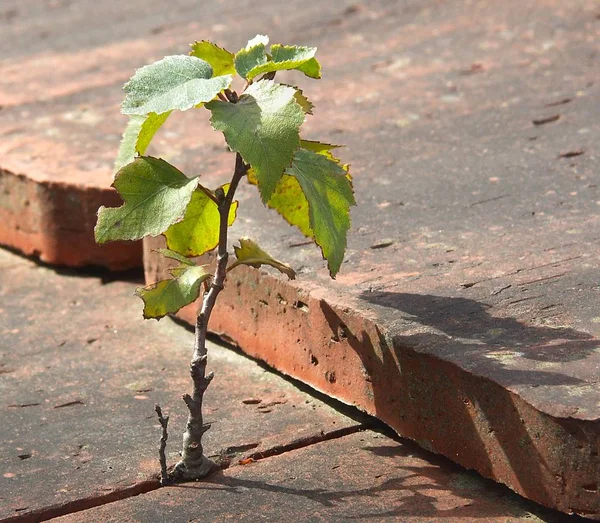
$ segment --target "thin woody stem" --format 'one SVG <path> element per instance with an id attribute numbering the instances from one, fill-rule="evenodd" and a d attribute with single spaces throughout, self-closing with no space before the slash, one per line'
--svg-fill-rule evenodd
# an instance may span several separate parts
<path id="1" fill-rule="evenodd" d="M 169 478 L 167 470 L 167 465 L 165 449 L 168 437 L 168 426 L 169 416 L 163 416 L 161 408 L 158 404 L 155 404 L 155 411 L 162 429 L 159 451 L 159 459 L 161 470 L 161 475 L 160 480 L 162 486 L 166 486 L 169 482 Z"/>
<path id="2" fill-rule="evenodd" d="M 213 377 L 213 373 L 206 374 L 207 355 L 206 340 L 209 320 L 218 295 L 222 289 L 225 281 L 228 258 L 227 242 L 229 225 L 228 219 L 235 192 L 242 178 L 247 174 L 248 167 L 237 153 L 234 173 L 227 194 L 222 191 L 216 191 L 220 219 L 219 238 L 216 268 L 209 290 L 204 296 L 202 306 L 197 318 L 195 329 L 195 341 L 194 350 L 190 366 L 193 388 L 191 395 L 185 394 L 183 398 L 189 410 L 189 414 L 186 429 L 183 438 L 182 460 L 176 465 L 172 475 L 174 480 L 198 479 L 205 476 L 217 466 L 204 456 L 201 440 L 203 435 L 211 426 L 203 423 L 202 406 L 204 394 Z"/>

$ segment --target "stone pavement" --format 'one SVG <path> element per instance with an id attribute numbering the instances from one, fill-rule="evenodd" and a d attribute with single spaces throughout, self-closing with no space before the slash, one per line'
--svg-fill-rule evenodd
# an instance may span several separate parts
<path id="1" fill-rule="evenodd" d="M 600 517 L 600 390 L 598 201 L 599 69 L 597 55 L 600 21 L 597 2 L 459 0 L 454 2 L 373 1 L 367 3 L 303 1 L 294 10 L 275 2 L 202 5 L 186 0 L 171 2 L 167 13 L 157 1 L 126 3 L 4 0 L 1 13 L 0 68 L 0 242 L 55 263 L 126 268 L 139 263 L 140 246 L 94 247 L 90 237 L 99 200 L 115 201 L 109 190 L 112 161 L 125 120 L 117 116 L 121 85 L 137 66 L 170 53 L 185 52 L 187 42 L 204 37 L 236 50 L 252 35 L 268 30 L 274 41 L 319 45 L 325 76 L 320 82 L 299 80 L 317 109 L 304 128 L 306 137 L 349 144 L 342 158 L 352 163 L 359 206 L 354 211 L 346 262 L 336 282 L 329 281 L 316 249 L 259 205 L 251 187 L 241 188 L 238 229 L 299 270 L 299 279 L 290 284 L 269 273 L 247 269 L 236 274 L 226 290 L 211 328 L 238 344 L 242 350 L 336 398 L 376 415 L 404 436 L 547 506 Z M 153 150 L 189 173 L 201 172 L 208 185 L 226 180 L 233 160 L 219 136 L 188 113 L 172 119 Z M 153 281 L 163 269 L 147 249 L 146 276 Z"/>
<path id="2" fill-rule="evenodd" d="M 67 521 L 179 521 L 264 520 L 323 521 L 401 517 L 413 522 L 440 516 L 455 522 L 475 518 L 490 521 L 561 521 L 564 516 L 526 501 L 506 489 L 418 448 L 415 444 L 372 430 L 378 424 L 355 413 L 353 419 L 327 404 L 230 349 L 212 343 L 209 348 L 210 366 L 217 374 L 207 393 L 206 413 L 213 425 L 206 437 L 206 449 L 231 459 L 231 467 L 200 483 L 159 489 L 157 451 L 160 431 L 152 406 L 158 401 L 171 416 L 168 461 L 175 462 L 185 419 L 181 394 L 189 388 L 186 370 L 194 335 L 169 320 L 148 323 L 141 320 L 139 299 L 133 296 L 134 282 L 112 281 L 70 271 L 58 272 L 0 249 L 0 331 L 3 341 L 0 351 L 0 414 L 0 521 L 42 521 L 64 515 Z"/>

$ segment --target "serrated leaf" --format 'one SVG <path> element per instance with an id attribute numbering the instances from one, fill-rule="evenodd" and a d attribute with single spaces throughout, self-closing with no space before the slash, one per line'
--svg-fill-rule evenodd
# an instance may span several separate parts
<path id="1" fill-rule="evenodd" d="M 188 256 L 199 256 L 214 249 L 218 244 L 219 239 L 220 217 L 217 205 L 207 194 L 208 189 L 202 188 L 194 192 L 183 219 L 169 228 L 164 234 L 169 248 Z M 228 219 L 228 225 L 232 225 L 236 217 L 238 202 L 234 201 L 231 206 Z M 226 184 L 221 187 L 226 195 L 230 184 Z"/>
<path id="2" fill-rule="evenodd" d="M 125 84 L 124 89 L 126 95 L 122 105 L 122 113 L 129 115 L 145 115 L 152 112 L 159 114 L 176 109 L 183 111 L 212 100 L 217 94 L 230 85 L 232 79 L 231 75 L 213 77 L 213 69 L 207 62 L 194 56 L 184 55 L 166 57 L 154 63 L 138 69 L 132 78 Z"/>
<path id="3" fill-rule="evenodd" d="M 312 111 L 314 106 L 303 93 L 301 89 L 296 88 L 295 98 L 296 102 L 300 105 L 305 113 L 312 115 Z"/>
<path id="4" fill-rule="evenodd" d="M 233 75 L 236 73 L 234 63 L 234 54 L 219 46 L 207 40 L 202 40 L 191 43 L 192 51 L 188 54 L 205 61 L 212 67 L 213 71 L 212 77 L 227 75 Z"/>
<path id="5" fill-rule="evenodd" d="M 165 257 L 178 261 L 185 265 L 193 266 L 195 265 L 194 261 L 187 258 L 179 253 L 169 249 L 165 248 L 155 250 L 160 254 Z"/>
<path id="6" fill-rule="evenodd" d="M 139 157 L 118 172 L 112 186 L 119 192 L 125 203 L 119 208 L 109 208 L 101 207 L 98 212 L 98 219 L 94 230 L 97 243 L 119 240 L 138 240 L 148 235 L 153 236 L 159 235 L 183 217 L 186 208 L 198 183 L 198 178 L 187 178 L 183 173 L 163 160 L 150 157 Z"/>
<path id="7" fill-rule="evenodd" d="M 299 70 L 308 76 L 316 79 L 320 78 L 320 64 L 314 57 L 318 48 L 299 46 L 286 46 L 278 44 L 273 44 L 270 49 L 271 53 L 271 60 L 258 63 L 248 71 L 246 77 L 250 80 L 259 75 L 270 72 L 285 70 Z"/>
<path id="8" fill-rule="evenodd" d="M 228 51 L 208 41 L 205 40 L 201 41 L 197 41 L 191 45 L 192 49 L 190 55 L 201 59 L 207 62 L 213 68 L 213 77 L 225 75 L 234 75 L 236 72 L 234 64 L 234 55 Z"/>
<path id="9" fill-rule="evenodd" d="M 350 224 L 349 207 L 355 204 L 351 182 L 347 177 L 346 172 L 338 163 L 321 154 L 304 149 L 299 149 L 295 154 L 291 167 L 287 169 L 286 173 L 296 178 L 308 203 L 310 227 L 314 234 L 315 241 L 321 248 L 323 255 L 327 260 L 330 274 L 333 279 L 337 273 L 343 261 L 346 244 L 346 237 Z"/>
<path id="10" fill-rule="evenodd" d="M 287 275 L 289 279 L 295 279 L 296 273 L 290 266 L 275 259 L 263 250 L 253 241 L 248 238 L 242 238 L 239 240 L 240 246 L 233 246 L 237 260 L 227 269 L 230 270 L 239 265 L 243 264 L 258 268 L 262 265 L 268 265 L 277 269 L 281 272 Z"/>
<path id="11" fill-rule="evenodd" d="M 237 72 L 242 78 L 246 79 L 248 72 L 255 68 L 267 63 L 268 59 L 265 48 L 269 40 L 267 36 L 263 35 L 257 35 L 247 43 L 246 47 L 237 52 L 234 59 L 235 68 Z"/>
<path id="12" fill-rule="evenodd" d="M 175 278 L 160 281 L 152 285 L 141 287 L 136 289 L 136 295 L 144 301 L 144 309 L 143 314 L 146 319 L 153 318 L 160 319 L 166 315 L 175 313 L 185 306 L 197 300 L 199 296 L 202 282 L 211 277 L 210 273 L 207 272 L 203 266 L 185 266 L 176 267 L 173 273 L 177 274 Z"/>
<path id="13" fill-rule="evenodd" d="M 299 129 L 305 117 L 304 112 L 295 99 L 295 89 L 275 83 L 269 80 L 262 80 L 249 86 L 236 104 L 214 101 L 205 106 L 212 111 L 211 124 L 215 129 L 223 132 L 230 148 L 241 155 L 244 161 L 254 168 L 258 181 L 258 185 L 263 201 L 268 201 L 285 168 L 290 165 L 294 152 L 300 145 Z"/>
<path id="14" fill-rule="evenodd" d="M 135 115 L 131 116 L 124 132 L 115 164 L 114 168 L 116 172 L 132 161 L 138 155 L 144 155 L 153 137 L 166 120 L 172 111 L 168 111 L 159 115 L 153 112 L 145 116 Z"/>
<path id="15" fill-rule="evenodd" d="M 318 153 L 325 153 L 330 151 L 333 149 L 344 147 L 343 146 L 330 144 L 317 141 L 305 140 L 301 140 L 301 147 L 308 150 Z M 336 163 L 340 163 L 336 157 L 335 159 Z"/>
<path id="16" fill-rule="evenodd" d="M 291 225 L 295 226 L 308 238 L 314 239 L 314 233 L 310 226 L 309 205 L 297 179 L 289 174 L 284 174 L 278 184 L 266 206 L 275 210 Z M 301 140 L 301 147 L 322 155 L 339 164 L 346 172 L 346 177 L 351 180 L 347 165 L 341 165 L 340 160 L 331 154 L 330 150 L 343 146 L 305 140 Z M 252 185 L 257 185 L 257 180 L 254 172 L 251 168 L 248 172 L 248 180 Z"/>
<path id="17" fill-rule="evenodd" d="M 323 255 L 328 261 L 330 273 L 333 278 L 339 270 L 346 244 L 346 234 L 349 227 L 349 206 L 354 204 L 351 181 L 347 166 L 341 165 L 340 160 L 331 155 L 331 150 L 340 146 L 316 142 L 301 140 L 302 148 L 296 153 L 292 167 L 298 172 L 283 175 L 266 206 L 278 212 L 289 224 L 295 226 L 307 237 L 313 239 L 321 248 Z M 310 162 L 302 161 L 304 155 L 308 156 L 312 155 L 322 157 L 317 168 L 312 168 Z M 310 205 L 300 182 L 304 176 L 304 185 L 309 187 L 313 200 Z M 251 169 L 248 174 L 249 182 L 256 185 L 257 181 Z M 327 207 L 331 204 L 331 212 L 327 212 Z M 290 168 L 285 173 L 290 173 Z"/>
<path id="18" fill-rule="evenodd" d="M 249 49 L 257 45 L 261 45 L 261 44 L 265 46 L 268 45 L 269 41 L 269 37 L 266 35 L 257 34 L 255 37 L 249 40 L 246 46 L 246 49 Z"/>

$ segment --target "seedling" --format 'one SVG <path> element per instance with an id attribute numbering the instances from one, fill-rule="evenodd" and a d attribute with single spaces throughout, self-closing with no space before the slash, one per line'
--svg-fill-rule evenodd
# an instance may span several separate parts
<path id="1" fill-rule="evenodd" d="M 355 204 L 349 170 L 331 152 L 339 146 L 301 139 L 299 130 L 307 115 L 312 114 L 313 106 L 299 88 L 273 81 L 278 71 L 296 70 L 311 78 L 320 79 L 321 67 L 315 56 L 316 48 L 274 44 L 267 53 L 268 37 L 259 34 L 235 55 L 207 41 L 195 42 L 189 55 L 169 56 L 138 70 L 126 84 L 122 112 L 130 117 L 120 147 L 113 186 L 124 200 L 120 208 L 99 208 L 95 236 L 97 243 L 119 240 L 139 240 L 147 236 L 164 235 L 167 247 L 160 254 L 177 262 L 170 270 L 171 278 L 137 289 L 136 293 L 144 302 L 143 317 L 160 319 L 203 297 L 195 327 L 195 344 L 190 366 L 193 391 L 183 396 L 189 412 L 180 461 L 168 472 L 165 455 L 168 418 L 156 407 L 162 429 L 160 456 L 163 483 L 199 479 L 212 471 L 216 465 L 203 454 L 202 437 L 209 427 L 203 422 L 202 407 L 204 393 L 214 375 L 206 373 L 207 358 L 206 337 L 210 315 L 230 271 L 241 265 L 274 267 L 293 280 L 296 274 L 291 267 L 273 258 L 250 239 L 242 238 L 234 249 L 235 261 L 229 263 L 228 230 L 236 218 L 239 203 L 233 199 L 243 177 L 257 188 L 262 201 L 319 246 L 332 278 L 338 273 L 343 259 L 350 222 L 349 207 Z M 213 189 L 203 186 L 199 176 L 189 177 L 164 160 L 145 155 L 151 139 L 175 110 L 209 110 L 212 128 L 223 133 L 228 146 L 236 154 L 234 172 L 229 183 Z M 218 251 L 214 265 L 198 264 L 195 258 L 214 250 Z M 242 78 L 243 87 L 239 93 L 232 88 L 235 74 Z"/>

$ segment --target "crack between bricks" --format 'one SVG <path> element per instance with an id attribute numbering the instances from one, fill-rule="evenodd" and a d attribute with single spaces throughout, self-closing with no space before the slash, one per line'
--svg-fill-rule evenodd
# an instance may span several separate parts
<path id="1" fill-rule="evenodd" d="M 126 487 L 116 488 L 107 494 L 94 495 L 67 502 L 62 504 L 53 505 L 3 519 L 0 523 L 36 523 L 91 509 L 147 493 L 161 488 L 158 472 L 155 477 L 151 477 L 145 480 Z M 298 438 L 288 443 L 273 446 L 264 450 L 252 453 L 226 467 L 222 467 L 223 469 L 241 466 L 251 462 L 255 462 L 277 456 L 324 442 L 345 437 L 349 435 L 368 430 L 372 428 L 368 422 L 355 425 Z M 375 419 L 372 425 L 378 425 Z"/>
<path id="2" fill-rule="evenodd" d="M 293 440 L 289 443 L 277 445 L 261 451 L 253 452 L 237 462 L 232 464 L 230 467 L 244 465 L 246 461 L 250 460 L 254 462 L 269 458 L 274 456 L 278 456 L 292 451 L 304 448 L 323 442 L 341 438 L 352 434 L 370 429 L 369 425 L 359 424 L 326 432 L 322 430 L 320 433 L 307 436 Z"/>
<path id="3" fill-rule="evenodd" d="M 41 508 L 6 518 L 1 520 L 1 523 L 36 523 L 94 508 L 132 497 L 147 493 L 160 488 L 160 482 L 158 476 L 150 477 L 144 480 L 125 487 L 118 487 L 104 494 L 94 495 L 70 501 L 64 503 Z"/>

